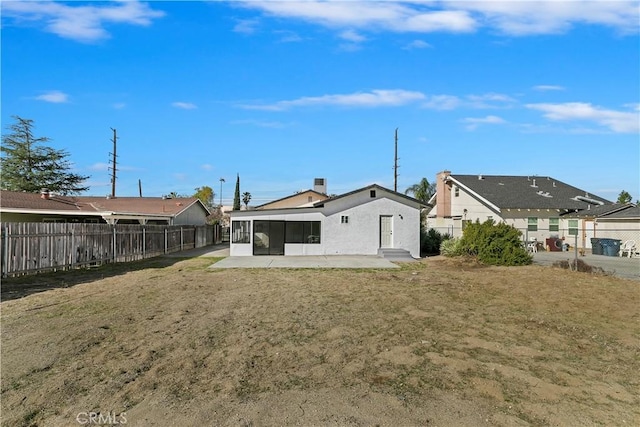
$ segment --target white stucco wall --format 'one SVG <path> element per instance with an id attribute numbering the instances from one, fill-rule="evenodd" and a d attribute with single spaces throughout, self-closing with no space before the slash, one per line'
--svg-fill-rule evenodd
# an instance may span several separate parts
<path id="1" fill-rule="evenodd" d="M 334 202 L 328 211 L 325 221 L 325 254 L 352 254 L 375 255 L 380 247 L 380 215 L 392 216 L 392 247 L 408 250 L 416 259 L 420 256 L 419 237 L 420 221 L 419 210 L 377 194 L 377 198 L 371 198 L 368 192 L 360 197 L 339 199 Z M 341 223 L 341 216 L 348 216 L 350 221 L 346 224 Z M 379 189 L 376 193 L 382 193 Z"/>

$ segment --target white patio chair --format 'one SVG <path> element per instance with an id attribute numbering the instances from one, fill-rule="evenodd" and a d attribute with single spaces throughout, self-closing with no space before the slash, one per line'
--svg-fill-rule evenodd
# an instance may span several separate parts
<path id="1" fill-rule="evenodd" d="M 619 256 L 623 258 L 624 254 L 628 254 L 628 257 L 631 258 L 636 255 L 635 254 L 637 249 L 636 242 L 633 240 L 626 240 L 621 246 L 619 252 Z"/>

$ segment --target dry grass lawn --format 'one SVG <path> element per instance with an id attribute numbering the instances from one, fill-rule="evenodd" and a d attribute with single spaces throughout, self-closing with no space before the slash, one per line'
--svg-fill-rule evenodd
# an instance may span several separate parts
<path id="1" fill-rule="evenodd" d="M 353 426 L 446 425 L 464 426 L 591 425 L 613 426 L 640 425 L 640 287 L 637 281 L 574 272 L 548 267 L 484 267 L 471 262 L 437 257 L 390 270 L 208 270 L 213 260 L 160 258 L 140 263 L 3 281 L 1 338 L 2 424 L 9 426 L 72 426 L 88 420 L 89 413 L 100 414 L 99 421 L 116 421 L 134 426 L 197 425 L 248 426 L 291 425 Z M 43 291 L 26 295 L 35 287 Z"/>

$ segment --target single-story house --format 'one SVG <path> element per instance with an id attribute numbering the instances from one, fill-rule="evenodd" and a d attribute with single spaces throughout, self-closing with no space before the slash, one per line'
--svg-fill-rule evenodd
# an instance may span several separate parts
<path id="1" fill-rule="evenodd" d="M 575 218 L 580 220 L 582 233 L 589 242 L 591 238 L 607 238 L 619 240 L 623 243 L 628 240 L 633 240 L 640 246 L 640 206 L 630 203 L 618 204 L 605 205 L 573 213 L 567 215 L 567 218 Z"/>
<path id="2" fill-rule="evenodd" d="M 61 222 L 126 224 L 206 225 L 206 218 L 210 213 L 206 206 L 197 198 L 135 197 L 117 197 L 67 196 L 57 195 L 44 190 L 40 194 L 34 193 L 7 191 L 0 191 L 0 222 Z"/>
<path id="3" fill-rule="evenodd" d="M 230 256 L 275 255 L 377 255 L 380 249 L 404 249 L 417 259 L 420 255 L 420 211 L 423 205 L 420 201 L 374 184 L 351 192 L 332 197 L 326 196 L 326 191 L 309 190 L 250 210 L 231 212 L 231 233 Z M 319 199 L 310 202 L 309 197 Z"/>
<path id="4" fill-rule="evenodd" d="M 612 202 L 548 176 L 457 175 L 445 170 L 436 175 L 436 193 L 428 203 L 435 206 L 427 215 L 427 227 L 432 228 L 455 237 L 460 237 L 466 223 L 478 221 L 483 222 L 489 219 L 510 224 L 521 231 L 525 241 L 537 241 L 546 246 L 552 246 L 552 250 L 562 246 L 563 240 L 572 245 L 577 234 L 579 247 L 591 248 L 585 225 L 580 218 L 569 216 L 578 212 L 601 211 L 606 212 L 615 208 Z"/>

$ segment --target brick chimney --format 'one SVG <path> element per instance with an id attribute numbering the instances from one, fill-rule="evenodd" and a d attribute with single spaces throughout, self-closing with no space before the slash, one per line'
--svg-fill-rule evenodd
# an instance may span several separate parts
<path id="1" fill-rule="evenodd" d="M 48 189 L 44 188 L 42 189 L 41 190 L 41 198 L 47 200 L 51 199 L 50 198 L 50 193 Z"/>
<path id="2" fill-rule="evenodd" d="M 447 170 L 445 170 L 436 174 L 436 188 L 437 194 L 436 199 L 436 213 L 439 218 L 451 216 L 451 185 L 447 182 L 447 178 L 450 176 L 451 172 Z"/>

